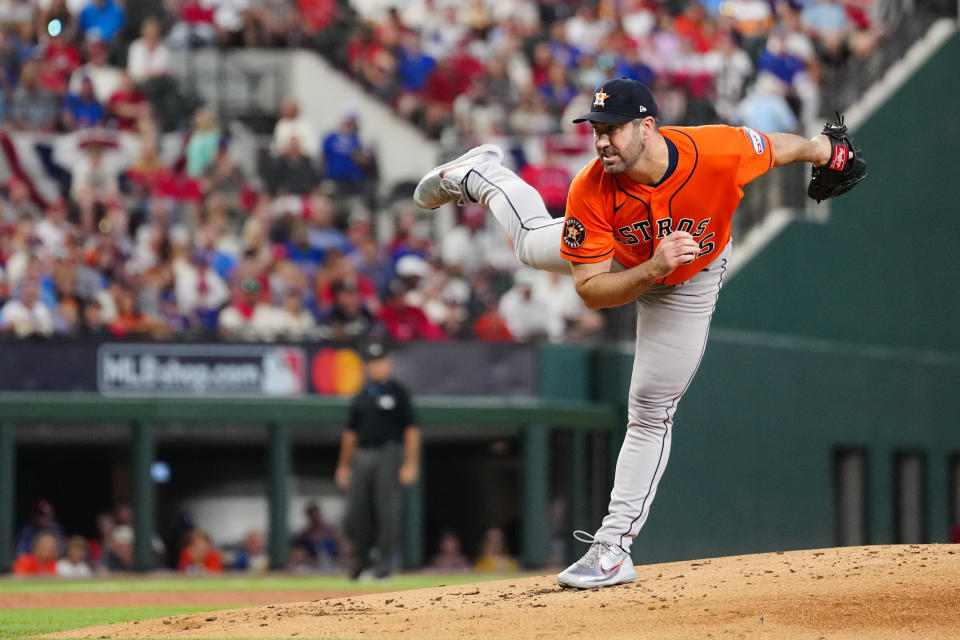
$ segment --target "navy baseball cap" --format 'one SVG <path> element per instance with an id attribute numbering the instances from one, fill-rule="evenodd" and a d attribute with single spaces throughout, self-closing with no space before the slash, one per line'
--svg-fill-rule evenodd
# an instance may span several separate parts
<path id="1" fill-rule="evenodd" d="M 624 77 L 616 79 L 607 80 L 596 89 L 590 112 L 572 121 L 578 124 L 585 121 L 609 124 L 620 124 L 648 117 L 656 117 L 658 113 L 658 108 L 650 89 L 640 82 Z"/>

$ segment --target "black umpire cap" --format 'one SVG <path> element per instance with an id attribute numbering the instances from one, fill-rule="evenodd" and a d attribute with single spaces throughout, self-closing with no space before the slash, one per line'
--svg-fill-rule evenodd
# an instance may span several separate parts
<path id="1" fill-rule="evenodd" d="M 658 108 L 650 89 L 640 82 L 624 77 L 616 79 L 607 80 L 596 89 L 590 112 L 573 120 L 574 124 L 587 121 L 608 124 L 622 124 L 633 120 L 658 116 Z"/>
<path id="2" fill-rule="evenodd" d="M 381 342 L 370 342 L 363 347 L 362 356 L 365 361 L 387 358 L 389 355 L 389 351 L 386 345 Z"/>

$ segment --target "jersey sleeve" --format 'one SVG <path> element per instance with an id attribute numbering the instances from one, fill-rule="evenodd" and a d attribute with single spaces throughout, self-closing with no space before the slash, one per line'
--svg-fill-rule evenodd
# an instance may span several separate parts
<path id="1" fill-rule="evenodd" d="M 739 186 L 743 186 L 772 168 L 774 162 L 772 147 L 768 135 L 747 127 L 738 127 L 731 130 L 735 133 L 734 147 L 739 151 L 740 160 L 737 178 Z"/>
<path id="2" fill-rule="evenodd" d="M 353 399 L 351 403 L 346 429 L 352 431 L 356 432 L 359 426 L 360 414 L 359 408 L 360 400 L 360 395 L 356 395 Z"/>
<path id="3" fill-rule="evenodd" d="M 405 428 L 416 424 L 412 400 L 409 391 L 404 387 L 399 384 L 397 389 L 398 403 L 398 421 L 403 424 Z"/>
<path id="4" fill-rule="evenodd" d="M 600 262 L 613 256 L 616 243 L 611 222 L 612 210 L 608 215 L 600 178 L 596 174 L 595 166 L 589 165 L 573 180 L 569 190 L 561 240 L 560 251 L 562 257 L 572 262 L 591 263 Z"/>

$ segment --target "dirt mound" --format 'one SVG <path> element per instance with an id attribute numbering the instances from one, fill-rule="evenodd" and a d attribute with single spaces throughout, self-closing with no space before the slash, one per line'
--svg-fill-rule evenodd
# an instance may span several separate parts
<path id="1" fill-rule="evenodd" d="M 752 637 L 793 639 L 812 638 L 849 639 L 956 638 L 960 630 L 960 545 L 912 545 L 844 548 L 741 556 L 637 567 L 637 582 L 600 590 L 580 591 L 559 589 L 554 576 L 445 587 L 234 610 L 83 629 L 54 636 L 80 638 L 314 638 L 415 640 L 520 640 L 570 638 L 588 640 Z"/>

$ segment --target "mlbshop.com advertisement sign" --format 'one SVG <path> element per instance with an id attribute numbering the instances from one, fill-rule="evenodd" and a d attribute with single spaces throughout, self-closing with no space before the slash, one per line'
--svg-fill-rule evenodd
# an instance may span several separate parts
<path id="1" fill-rule="evenodd" d="M 156 395 L 167 396 L 254 396 L 289 397 L 303 394 L 306 389 L 306 355 L 302 348 L 267 345 L 242 345 L 124 344 L 106 343 L 99 346 L 97 357 L 97 387 L 102 394 L 110 396 Z"/>

